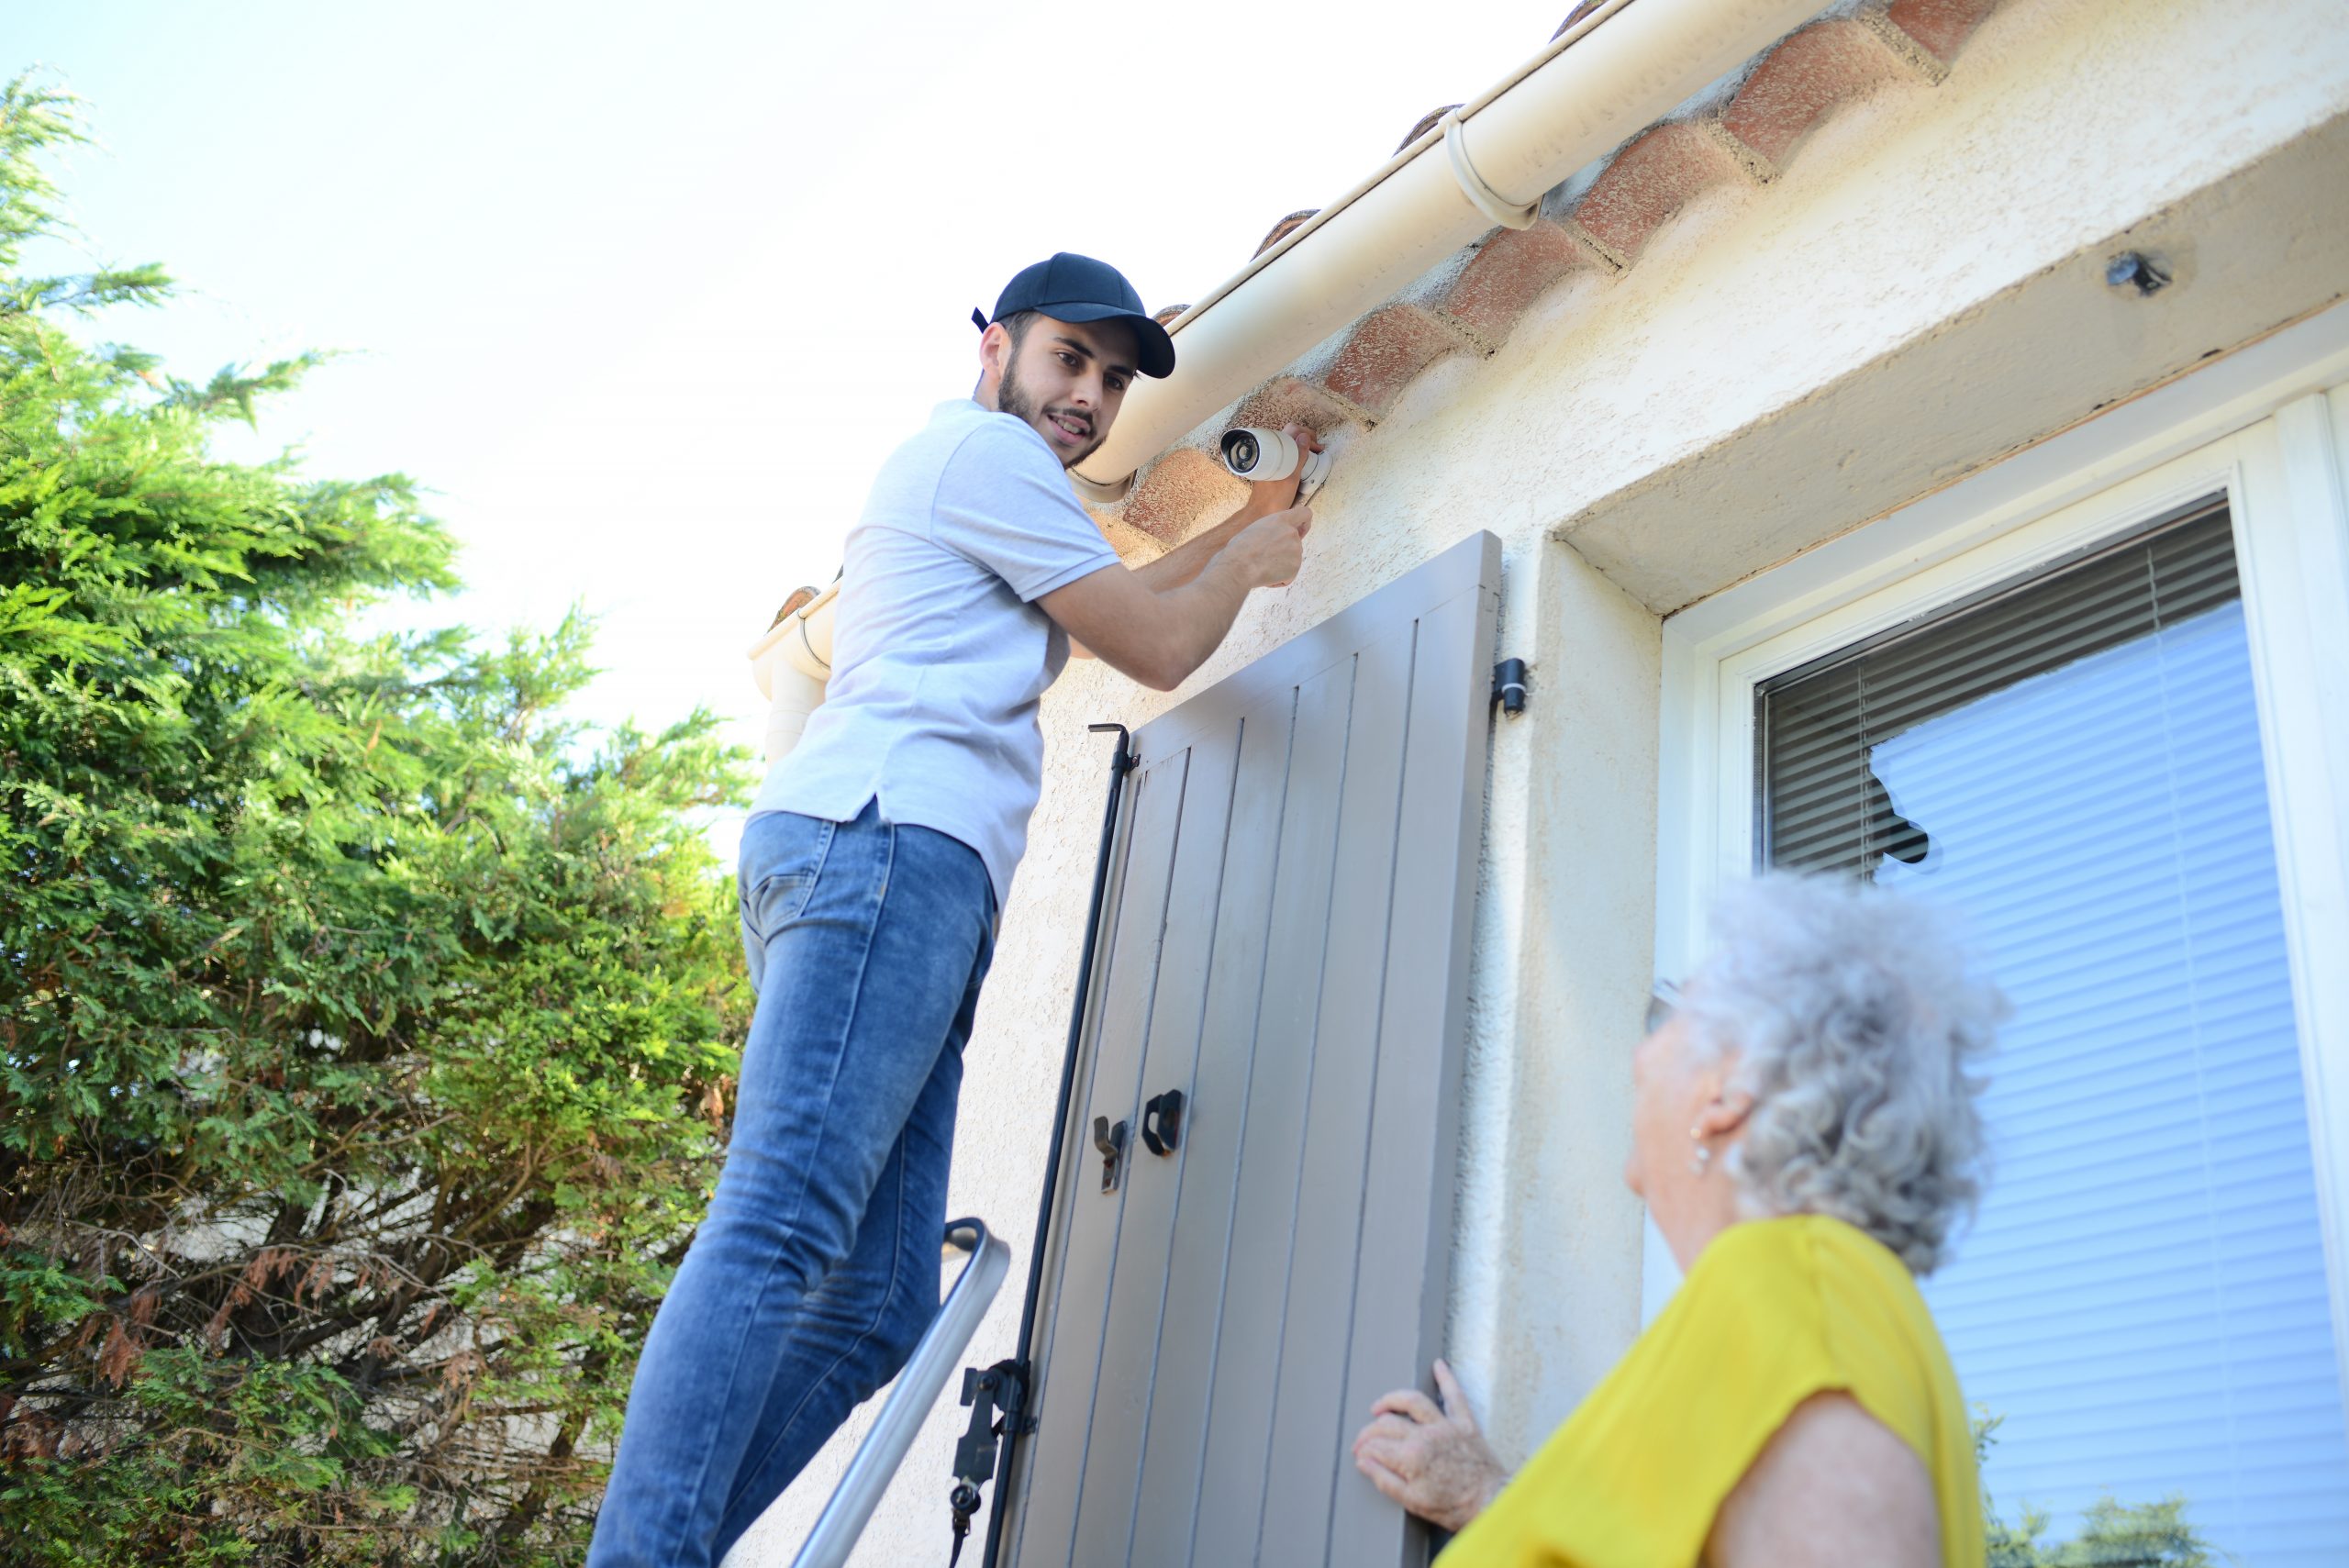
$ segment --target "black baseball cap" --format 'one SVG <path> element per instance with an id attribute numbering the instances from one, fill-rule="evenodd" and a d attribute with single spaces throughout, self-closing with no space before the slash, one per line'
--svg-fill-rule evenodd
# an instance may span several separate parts
<path id="1" fill-rule="evenodd" d="M 999 295 L 992 317 L 974 309 L 973 319 L 981 328 L 1017 313 L 1032 310 L 1063 322 L 1090 322 L 1112 319 L 1126 321 L 1135 332 L 1139 372 L 1154 378 L 1163 378 L 1174 371 L 1176 357 L 1168 332 L 1145 311 L 1140 295 L 1121 273 L 1105 262 L 1070 252 L 1060 252 L 1019 272 Z"/>

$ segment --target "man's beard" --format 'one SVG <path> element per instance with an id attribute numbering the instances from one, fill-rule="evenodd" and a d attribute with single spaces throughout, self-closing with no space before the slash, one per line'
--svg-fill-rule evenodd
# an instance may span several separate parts
<path id="1" fill-rule="evenodd" d="M 998 386 L 997 408 L 1035 427 L 1044 422 L 1036 406 L 1018 379 L 1015 367 L 1007 362 Z M 1094 432 L 1091 441 L 1062 460 L 1064 470 L 1073 468 L 1093 453 L 1107 437 L 1097 420 L 1087 419 Z"/>

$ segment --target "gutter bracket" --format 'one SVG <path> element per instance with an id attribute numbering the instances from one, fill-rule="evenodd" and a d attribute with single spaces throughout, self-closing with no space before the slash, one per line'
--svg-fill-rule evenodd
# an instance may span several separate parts
<path id="1" fill-rule="evenodd" d="M 807 610 L 804 607 L 797 618 L 798 637 L 807 657 L 824 670 L 828 677 L 832 669 L 829 660 L 816 652 L 810 639 Z"/>
<path id="2" fill-rule="evenodd" d="M 1456 109 L 1446 114 L 1440 123 L 1451 171 L 1459 188 L 1476 210 L 1497 225 L 1518 231 L 1531 227 L 1538 218 L 1542 198 L 1521 206 L 1506 201 L 1476 172 L 1464 145 L 1464 125 Z"/>

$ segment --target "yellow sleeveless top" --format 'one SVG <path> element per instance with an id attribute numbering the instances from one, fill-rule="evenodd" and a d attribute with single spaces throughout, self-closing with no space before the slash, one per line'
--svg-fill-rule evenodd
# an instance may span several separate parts
<path id="1" fill-rule="evenodd" d="M 1706 1247 L 1670 1303 L 1617 1365 L 1498 1496 L 1441 1555 L 1439 1568 L 1686 1568 L 1698 1562 L 1720 1507 L 1795 1407 L 1815 1393 L 1844 1391 L 1911 1447 L 1931 1474 L 1939 1507 L 1943 1564 L 1976 1568 L 1986 1560 L 1976 1469 L 1966 1409 L 1941 1340 L 1911 1276 L 1896 1254 L 1853 1226 L 1826 1217 L 1799 1216 L 1732 1225 Z"/>

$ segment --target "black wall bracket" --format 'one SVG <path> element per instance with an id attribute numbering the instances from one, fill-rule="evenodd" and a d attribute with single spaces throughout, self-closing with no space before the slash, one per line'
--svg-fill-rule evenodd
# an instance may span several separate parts
<path id="1" fill-rule="evenodd" d="M 1498 704 L 1505 714 L 1515 715 L 1523 711 L 1527 698 L 1527 664 L 1522 659 L 1510 658 L 1500 661 L 1494 667 L 1491 700 Z"/>
<path id="2" fill-rule="evenodd" d="M 982 1508 L 981 1487 L 1002 1477 L 998 1461 L 999 1439 L 1032 1431 L 1036 1422 L 1024 1412 L 1029 1369 L 1025 1362 L 1007 1359 L 985 1369 L 964 1368 L 961 1404 L 973 1409 L 970 1422 L 956 1449 L 953 1462 L 955 1482 L 950 1495 L 954 1561 L 958 1559 L 973 1517 Z"/>

